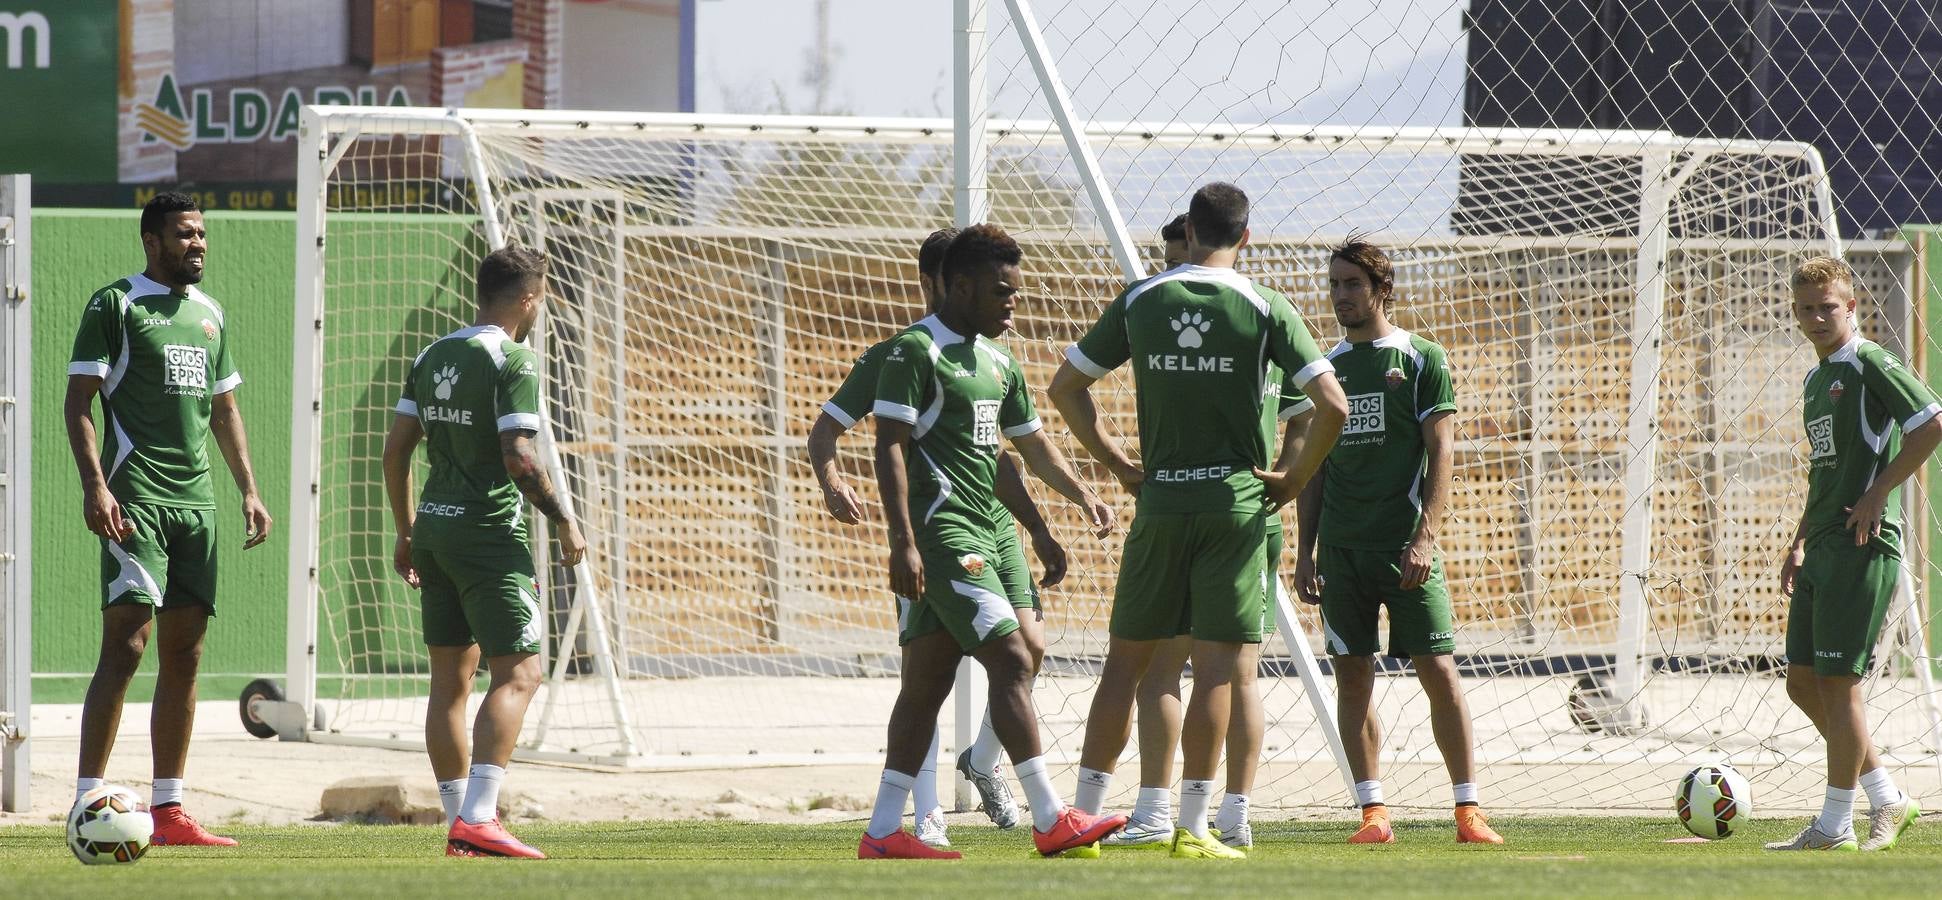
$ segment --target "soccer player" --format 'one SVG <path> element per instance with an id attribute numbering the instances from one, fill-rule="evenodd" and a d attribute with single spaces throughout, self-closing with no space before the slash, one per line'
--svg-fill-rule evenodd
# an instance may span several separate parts
<path id="1" fill-rule="evenodd" d="M 1766 844 L 1768 850 L 1856 850 L 1853 809 L 1857 780 L 1870 801 L 1869 833 L 1859 850 L 1890 849 L 1919 814 L 1918 804 L 1897 788 L 1870 742 L 1861 682 L 1901 573 L 1900 485 L 1921 468 L 1942 440 L 1942 408 L 1935 393 L 1885 348 L 1860 336 L 1855 323 L 1854 271 L 1838 258 L 1818 257 L 1799 265 L 1791 279 L 1793 317 L 1820 359 L 1805 379 L 1803 414 L 1809 441 L 1808 492 L 1805 508 L 1780 570 L 1781 589 L 1791 595 L 1786 642 L 1788 695 L 1813 723 L 1827 744 L 1827 785 L 1822 812 L 1791 840 Z"/>
<path id="2" fill-rule="evenodd" d="M 1115 527 L 1113 511 L 1078 480 L 1056 447 L 1044 434 L 1019 364 L 992 339 L 1009 330 L 1021 285 L 1021 249 L 1001 228 L 981 224 L 964 230 L 949 246 L 944 263 L 947 294 L 937 313 L 901 332 L 884 355 L 873 412 L 877 420 L 875 463 L 888 526 L 890 586 L 898 599 L 900 642 L 905 647 L 901 689 L 890 718 L 886 761 L 873 814 L 858 847 L 858 858 L 956 858 L 961 854 L 930 848 L 899 827 L 901 814 L 962 656 L 971 656 L 984 666 L 990 683 L 989 714 L 1031 804 L 1035 848 L 1049 856 L 1093 843 L 1124 824 L 1125 816 L 1096 817 L 1062 806 L 1046 771 L 1031 691 L 1034 664 L 1019 628 L 1018 603 L 998 574 L 999 531 L 1011 529 L 994 494 L 1000 437 L 1009 438 L 1031 470 L 1061 495 L 1082 508 L 1101 537 Z"/>
<path id="3" fill-rule="evenodd" d="M 1298 504 L 1299 532 L 1296 586 L 1303 601 L 1321 604 L 1326 646 L 1332 656 L 1338 694 L 1338 724 L 1364 822 L 1350 843 L 1392 843 L 1394 836 L 1379 779 L 1379 729 L 1370 710 L 1378 647 L 1378 611 L 1388 607 L 1391 655 L 1410 658 L 1430 704 L 1432 731 L 1453 783 L 1458 843 L 1503 843 L 1481 814 L 1473 769 L 1470 721 L 1453 657 L 1452 609 L 1435 543 L 1451 493 L 1454 397 L 1445 352 L 1438 344 L 1393 326 L 1387 317 L 1394 301 L 1393 265 L 1380 247 L 1354 235 L 1331 252 L 1328 279 L 1333 310 L 1346 335 L 1329 353 L 1352 413 L 1321 474 L 1309 483 Z"/>
<path id="4" fill-rule="evenodd" d="M 1248 238 L 1248 198 L 1235 186 L 1215 181 L 1193 194 L 1186 224 L 1190 263 L 1129 286 L 1067 354 L 1048 393 L 1080 443 L 1137 497 L 1138 513 L 1125 544 L 1113 604 L 1108 655 L 1087 721 L 1079 784 L 1102 785 L 1126 741 L 1132 704 L 1121 686 L 1139 683 L 1160 647 L 1188 623 L 1196 685 L 1182 723 L 1183 786 L 1172 852 L 1176 857 L 1236 859 L 1245 854 L 1210 837 L 1206 814 L 1236 691 L 1245 696 L 1257 689 L 1251 677 L 1267 616 L 1266 521 L 1271 509 L 1290 500 L 1319 467 L 1345 417 L 1344 401 L 1325 360 L 1289 301 L 1232 270 Z M 1317 404 L 1307 437 L 1294 460 L 1270 473 L 1263 421 L 1269 365 L 1281 367 Z M 1134 371 L 1142 463 L 1136 466 L 1102 429 L 1089 390 L 1094 381 L 1130 361 Z"/>
<path id="5" fill-rule="evenodd" d="M 559 564 L 571 568 L 583 558 L 587 544 L 541 466 L 534 444 L 539 428 L 540 361 L 523 343 L 546 302 L 547 257 L 528 248 L 510 246 L 489 253 L 476 272 L 477 311 L 473 324 L 433 342 L 411 365 L 383 451 L 386 494 L 395 524 L 394 569 L 421 594 L 422 631 L 431 659 L 430 701 L 426 719 L 426 745 L 449 823 L 447 856 L 546 857 L 514 837 L 497 820 L 497 797 L 527 708 L 542 678 L 540 659 L 541 608 L 521 497 L 549 520 L 559 541 Z M 475 719 L 469 772 L 463 717 L 475 672 L 483 656 L 491 681 Z M 416 509 L 411 504 L 412 457 L 421 440 L 427 443 L 431 469 Z"/>
<path id="6" fill-rule="evenodd" d="M 1136 804 L 1126 827 L 1101 842 L 1109 847 L 1170 843 L 1175 832 L 1172 810 L 1173 759 L 1179 741 L 1182 712 L 1181 679 L 1194 643 L 1183 624 L 1182 632 L 1159 647 L 1137 686 L 1136 701 L 1140 783 Z M 1257 691 L 1237 690 L 1227 734 L 1227 789 L 1214 819 L 1214 832 L 1223 844 L 1244 850 L 1252 845 L 1248 803 L 1264 736 L 1265 720 Z M 1270 444 L 1280 422 L 1288 425 L 1276 466 L 1284 465 L 1296 457 L 1314 406 L 1277 367 L 1268 366 L 1268 402 L 1263 404 L 1263 431 Z M 1283 547 L 1283 528 L 1279 513 L 1268 516 L 1266 563 L 1270 588 L 1264 599 L 1270 606 L 1263 618 L 1264 638 L 1274 630 L 1274 584 Z M 1187 262 L 1186 215 L 1181 213 L 1161 229 L 1164 269 L 1171 270 Z M 1098 812 L 1109 787 L 1112 761 L 1095 778 L 1082 782 L 1074 805 L 1087 812 Z M 1237 668 L 1237 680 L 1252 679 L 1258 674 L 1245 663 Z M 1124 690 L 1123 685 L 1101 683 L 1099 691 Z"/>
<path id="7" fill-rule="evenodd" d="M 1051 587 L 1063 581 L 1067 563 L 1064 549 L 1050 531 L 1028 493 L 1013 455 L 1000 449 L 996 495 L 1006 512 L 995 532 L 999 545 L 998 574 L 1007 587 L 1006 596 L 1018 605 L 1019 628 L 1032 655 L 1034 673 L 1039 670 L 1046 646 L 1037 588 Z M 862 505 L 836 464 L 836 439 L 870 413 L 884 356 L 895 336 L 866 349 L 832 398 L 824 404 L 810 430 L 807 451 L 831 518 L 855 525 L 862 519 Z M 958 755 L 957 768 L 979 790 L 982 810 L 1000 829 L 1016 826 L 1019 810 L 998 767 L 1003 749 L 987 711 L 976 740 Z M 936 733 L 912 792 L 915 834 L 933 848 L 950 846 L 939 795 L 936 768 Z M 942 268 L 945 252 L 959 229 L 945 228 L 929 234 L 919 251 L 920 286 L 930 313 L 935 313 L 945 292 Z M 1046 574 L 1034 587 L 1010 517 L 1024 525 Z"/>
<path id="8" fill-rule="evenodd" d="M 102 540 L 103 628 L 98 663 L 84 701 L 76 797 L 102 785 L 127 690 L 153 633 L 159 646 L 159 669 L 151 715 L 154 835 L 156 845 L 234 846 L 237 841 L 208 832 L 182 809 L 187 749 L 192 735 L 200 651 L 217 596 L 217 505 L 206 445 L 212 434 L 242 497 L 245 551 L 265 542 L 273 522 L 259 496 L 235 392 L 242 380 L 228 340 L 223 310 L 196 286 L 204 278 L 208 243 L 203 215 L 191 197 L 166 191 L 146 203 L 139 223 L 146 268 L 95 292 L 82 313 L 71 357 L 64 413 L 71 452 L 79 470 L 86 526 Z M 92 408 L 98 393 L 105 421 L 99 448 Z"/>

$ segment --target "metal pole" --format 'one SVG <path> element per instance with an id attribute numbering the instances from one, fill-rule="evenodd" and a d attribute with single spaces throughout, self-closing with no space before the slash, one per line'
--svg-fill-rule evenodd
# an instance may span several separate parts
<path id="1" fill-rule="evenodd" d="M 302 111 L 298 143 L 297 197 L 291 446 L 292 453 L 287 538 L 289 550 L 286 614 L 285 699 L 303 710 L 294 720 L 305 723 L 316 704 L 316 675 L 320 515 L 321 456 L 326 230 L 326 179 L 354 137 L 343 135 L 336 154 L 331 153 L 330 132 L 319 109 L 307 107 Z"/>
<path id="2" fill-rule="evenodd" d="M 0 563 L 5 565 L 4 582 L 0 582 L 0 779 L 0 810 L 23 813 L 31 803 L 31 581 L 30 526 L 31 446 L 32 442 L 31 387 L 31 184 L 30 175 L 0 175 L 0 303 L 4 303 L 5 333 L 5 396 L 0 398 L 0 418 L 6 439 L 4 485 L 6 500 L 4 546 L 0 546 Z"/>
<path id="3" fill-rule="evenodd" d="M 987 13 L 985 0 L 954 0 L 954 224 L 960 228 L 986 221 L 989 213 L 987 122 L 990 102 L 986 91 L 987 39 Z M 982 668 L 968 658 L 961 662 L 954 685 L 954 747 L 960 751 L 971 746 L 981 726 L 987 685 Z M 972 782 L 953 772 L 955 812 L 975 808 L 978 798 Z"/>

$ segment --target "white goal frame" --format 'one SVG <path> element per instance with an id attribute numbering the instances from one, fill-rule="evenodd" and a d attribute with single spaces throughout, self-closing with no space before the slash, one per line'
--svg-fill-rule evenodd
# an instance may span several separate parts
<path id="1" fill-rule="evenodd" d="M 4 345 L 0 351 L 0 450 L 0 491 L 5 494 L 4 521 L 0 521 L 0 811 L 23 812 L 31 805 L 31 553 L 32 340 L 31 311 L 31 178 L 26 175 L 0 175 L 0 324 Z"/>

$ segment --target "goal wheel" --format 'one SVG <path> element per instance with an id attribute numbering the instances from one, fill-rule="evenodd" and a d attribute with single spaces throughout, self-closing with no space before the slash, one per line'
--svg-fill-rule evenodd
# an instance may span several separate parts
<path id="1" fill-rule="evenodd" d="M 241 694 L 239 702 L 239 711 L 244 729 L 250 734 L 261 739 L 277 738 L 277 731 L 254 711 L 252 707 L 253 701 L 281 702 L 285 698 L 279 686 L 269 679 L 256 679 L 247 684 Z"/>

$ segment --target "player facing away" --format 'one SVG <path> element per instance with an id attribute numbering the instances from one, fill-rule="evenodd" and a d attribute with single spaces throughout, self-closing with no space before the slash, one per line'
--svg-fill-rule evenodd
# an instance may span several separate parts
<path id="1" fill-rule="evenodd" d="M 1140 778 L 1137 802 L 1126 827 L 1101 842 L 1109 847 L 1170 843 L 1175 832 L 1172 810 L 1173 761 L 1179 743 L 1182 715 L 1181 679 L 1194 644 L 1184 621 L 1178 634 L 1160 645 L 1136 688 L 1137 730 Z M 1249 799 L 1266 726 L 1258 691 L 1236 690 L 1226 740 L 1227 790 L 1214 817 L 1214 831 L 1224 845 L 1244 849 L 1252 846 Z M 1263 407 L 1265 440 L 1272 446 L 1279 423 L 1288 424 L 1276 465 L 1283 465 L 1297 455 L 1314 406 L 1277 367 L 1268 367 L 1268 394 Z M 1264 639 L 1274 629 L 1274 583 L 1283 546 L 1282 520 L 1277 512 L 1267 519 L 1266 564 L 1271 589 L 1263 598 L 1270 606 L 1263 619 Z M 1164 269 L 1172 270 L 1187 261 L 1186 216 L 1183 212 L 1161 229 Z M 1095 813 L 1103 804 L 1112 769 L 1102 770 L 1101 777 L 1081 782 L 1075 806 Z M 1126 691 L 1134 686 L 1102 682 L 1099 692 Z M 1244 664 L 1237 668 L 1236 680 L 1253 679 L 1257 673 Z M 1123 705 L 1124 698 L 1111 701 Z"/>
<path id="2" fill-rule="evenodd" d="M 1781 567 L 1781 590 L 1791 595 L 1786 640 L 1788 694 L 1826 740 L 1827 784 L 1822 812 L 1791 840 L 1765 844 L 1768 850 L 1856 850 L 1853 811 L 1857 780 L 1870 801 L 1869 833 L 1859 850 L 1890 849 L 1919 814 L 1918 804 L 1897 788 L 1871 743 L 1861 682 L 1901 574 L 1900 485 L 1918 471 L 1942 441 L 1942 407 L 1933 391 L 1886 349 L 1860 336 L 1855 323 L 1855 273 L 1840 259 L 1819 256 L 1800 265 L 1790 279 L 1794 320 L 1819 357 L 1804 381 L 1803 414 L 1809 443 L 1807 503 Z"/>
<path id="3" fill-rule="evenodd" d="M 85 525 L 102 540 L 102 637 L 98 662 L 84 701 L 76 797 L 101 785 L 117 733 L 125 694 L 153 633 L 159 648 L 159 668 L 151 715 L 154 845 L 235 846 L 236 840 L 208 833 L 182 809 L 187 751 L 193 729 L 198 665 L 208 621 L 215 613 L 218 569 L 216 500 L 206 444 L 212 435 L 242 496 L 245 551 L 264 543 L 273 523 L 257 491 L 236 393 L 241 380 L 222 309 L 196 286 L 203 279 L 209 245 L 202 213 L 189 195 L 167 191 L 144 206 L 139 227 L 147 267 L 94 293 L 82 313 L 71 357 L 64 413 L 70 447 L 80 475 Z M 92 407 L 98 393 L 104 418 L 99 447 Z"/>
<path id="4" fill-rule="evenodd" d="M 1127 687 L 1141 681 L 1157 651 L 1186 625 L 1193 639 L 1194 690 L 1182 722 L 1183 782 L 1174 857 L 1243 859 L 1242 851 L 1223 845 L 1208 832 L 1207 812 L 1236 693 L 1255 692 L 1255 682 L 1239 672 L 1256 667 L 1267 614 L 1266 520 L 1273 509 L 1292 498 L 1320 465 L 1345 417 L 1344 401 L 1327 362 L 1288 300 L 1238 274 L 1232 268 L 1248 238 L 1248 197 L 1237 187 L 1216 181 L 1200 188 L 1190 202 L 1187 226 L 1190 263 L 1132 285 L 1108 305 L 1099 320 L 1067 353 L 1048 393 L 1081 445 L 1137 497 L 1137 515 L 1125 543 L 1113 604 L 1107 660 L 1088 717 L 1079 781 L 1084 802 L 1094 802 L 1125 743 L 1133 704 Z M 1269 442 L 1262 426 L 1270 365 L 1292 373 L 1292 381 L 1315 401 L 1314 419 L 1299 453 L 1283 467 L 1267 472 Z M 1136 466 L 1102 430 L 1090 391 L 1093 382 L 1128 362 L 1133 367 L 1142 462 Z"/>
<path id="5" fill-rule="evenodd" d="M 1012 523 L 1002 517 L 995 534 L 999 544 L 998 573 L 1018 611 L 1019 626 L 1032 656 L 1034 674 L 1040 669 L 1045 649 L 1044 625 L 1037 588 L 1049 588 L 1064 580 L 1067 557 L 1030 497 L 1013 455 L 1000 449 L 995 494 L 1007 513 L 1026 528 L 1045 573 L 1035 587 Z M 861 523 L 864 508 L 854 491 L 844 479 L 836 463 L 836 440 L 871 412 L 884 355 L 888 352 L 895 335 L 866 349 L 830 401 L 825 402 L 811 428 L 807 448 L 829 515 L 842 523 Z M 974 744 L 959 753 L 956 767 L 979 790 L 981 810 L 1001 829 L 1016 826 L 1019 810 L 998 767 L 1004 750 L 987 711 Z M 912 791 L 914 830 L 919 840 L 933 847 L 950 847 L 939 796 L 936 766 L 938 737 L 936 733 Z M 959 229 L 947 228 L 933 232 L 922 244 L 919 255 L 920 284 L 929 313 L 935 314 L 944 293 L 942 266 L 945 252 Z"/>
<path id="6" fill-rule="evenodd" d="M 899 606 L 900 643 L 904 646 L 901 690 L 891 714 L 884 770 L 873 814 L 858 847 L 858 858 L 957 858 L 961 854 L 930 848 L 899 827 L 902 812 L 962 656 L 976 658 L 988 676 L 990 716 L 1031 805 L 1034 845 L 1047 856 L 1093 843 L 1124 824 L 1125 817 L 1096 817 L 1063 807 L 1046 770 L 1032 695 L 1033 659 L 1019 628 L 1018 605 L 998 573 L 999 532 L 1011 528 L 994 493 L 1000 438 L 1009 438 L 1031 470 L 1061 495 L 1082 508 L 1100 537 L 1115 527 L 1113 511 L 1079 481 L 1055 445 L 1044 434 L 1019 364 L 992 339 L 1010 329 L 1022 281 L 1020 247 L 997 226 L 979 225 L 965 229 L 950 245 L 944 264 L 947 294 L 937 313 L 899 333 L 884 356 L 873 411 L 877 420 L 875 465 L 889 533 L 889 582 Z"/>
<path id="7" fill-rule="evenodd" d="M 1388 316 L 1394 301 L 1394 266 L 1381 248 L 1354 235 L 1331 251 L 1328 274 L 1331 304 L 1345 337 L 1328 353 L 1352 412 L 1322 471 L 1307 487 L 1298 504 L 1297 592 L 1305 602 L 1320 603 L 1325 637 L 1337 681 L 1338 723 L 1364 822 L 1350 843 L 1392 843 L 1395 838 L 1379 780 L 1379 725 L 1370 708 L 1377 662 L 1379 609 L 1388 607 L 1390 656 L 1410 658 L 1430 705 L 1432 731 L 1453 785 L 1458 843 L 1503 843 L 1481 814 L 1473 766 L 1470 720 L 1454 660 L 1452 609 L 1435 543 L 1451 496 L 1455 402 L 1445 351 L 1434 342 L 1394 326 Z"/>
<path id="8" fill-rule="evenodd" d="M 386 494 L 395 524 L 394 568 L 420 595 L 423 636 L 431 659 L 430 701 L 426 718 L 426 744 L 449 825 L 446 855 L 546 858 L 507 832 L 497 818 L 497 798 L 526 710 L 543 676 L 539 657 L 542 613 L 523 507 L 528 501 L 554 525 L 561 566 L 574 567 L 586 553 L 586 540 L 566 511 L 541 465 L 534 444 L 539 428 L 540 362 L 524 343 L 546 301 L 546 256 L 511 245 L 486 255 L 476 271 L 477 312 L 473 323 L 425 347 L 411 365 L 383 451 Z M 476 669 L 483 657 L 491 679 L 474 724 L 469 770 L 463 717 Z M 417 505 L 411 503 L 412 456 L 421 441 L 427 444 L 431 468 Z"/>

